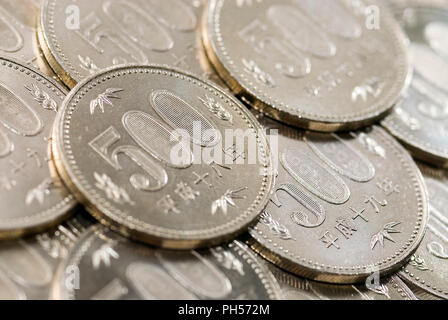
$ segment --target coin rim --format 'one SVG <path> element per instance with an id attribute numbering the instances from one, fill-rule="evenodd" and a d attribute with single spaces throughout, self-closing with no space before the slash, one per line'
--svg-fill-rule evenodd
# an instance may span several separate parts
<path id="1" fill-rule="evenodd" d="M 422 273 L 417 270 L 413 273 L 406 268 L 410 265 L 406 263 L 398 273 L 399 276 L 405 281 L 410 283 L 424 292 L 441 298 L 448 299 L 448 286 L 444 289 L 439 288 L 436 283 L 430 283 L 425 279 L 425 273 Z M 421 172 L 437 181 L 442 184 L 448 184 L 448 174 L 445 170 L 440 170 L 418 163 Z M 422 246 L 425 239 L 423 237 Z M 443 182 L 439 180 L 445 180 Z M 429 199 L 429 203 L 432 201 Z M 419 249 L 418 247 L 416 253 Z M 438 270 L 433 270 L 436 272 Z M 418 272 L 420 274 L 415 274 Z"/>
<path id="2" fill-rule="evenodd" d="M 278 103 L 272 98 L 262 94 L 262 98 L 256 91 L 253 86 L 249 87 L 246 83 L 240 83 L 236 80 L 240 78 L 239 74 L 235 69 L 233 60 L 216 48 L 224 44 L 218 45 L 215 38 L 222 38 L 222 35 L 216 35 L 217 21 L 215 21 L 217 7 L 224 0 L 211 0 L 205 7 L 201 25 L 203 44 L 207 55 L 217 72 L 233 92 L 238 96 L 242 96 L 255 108 L 265 113 L 274 119 L 309 130 L 325 132 L 332 132 L 354 130 L 374 123 L 383 118 L 390 113 L 394 105 L 401 95 L 406 89 L 409 65 L 409 58 L 406 48 L 406 38 L 397 22 L 394 20 L 385 7 L 378 3 L 381 8 L 382 15 L 386 17 L 386 23 L 394 36 L 397 49 L 401 51 L 402 59 L 397 59 L 398 64 L 402 66 L 402 76 L 397 75 L 393 84 L 397 90 L 390 90 L 389 95 L 385 96 L 361 115 L 346 115 L 334 117 L 330 115 L 322 116 L 303 112 L 297 108 L 293 111 L 291 106 L 287 106 L 280 102 Z"/>
<path id="3" fill-rule="evenodd" d="M 381 125 L 393 136 L 401 142 L 411 153 L 417 159 L 443 168 L 448 169 L 448 147 L 444 148 L 436 147 L 429 142 L 417 137 L 411 132 L 403 132 L 400 128 L 399 122 L 395 121 L 395 115 L 392 114 L 381 121 Z M 412 0 L 406 1 L 406 7 L 390 4 L 394 13 L 401 14 L 408 9 L 413 9 L 421 11 L 429 11 L 427 12 L 435 11 L 436 15 L 440 15 L 440 12 L 448 17 L 448 7 L 431 3 L 425 4 L 420 1 Z M 405 100 L 404 100 L 397 104 L 397 107 L 404 104 Z"/>
<path id="4" fill-rule="evenodd" d="M 251 248 L 269 261 L 283 269 L 300 276 L 316 281 L 339 284 L 351 284 L 361 282 L 371 275 L 374 271 L 378 270 L 381 274 L 388 275 L 400 269 L 416 251 L 424 237 L 429 216 L 428 211 L 428 201 L 426 185 L 420 171 L 407 151 L 391 136 L 380 126 L 373 126 L 383 138 L 384 142 L 388 144 L 391 150 L 399 157 L 404 169 L 408 172 L 414 186 L 414 190 L 417 200 L 416 227 L 419 227 L 417 236 L 415 228 L 408 241 L 412 243 L 402 252 L 393 253 L 391 257 L 385 258 L 378 267 L 378 262 L 374 265 L 375 269 L 372 269 L 373 265 L 347 267 L 341 268 L 338 266 L 330 266 L 315 262 L 301 256 L 300 257 L 283 248 L 281 244 L 277 243 L 275 238 L 267 236 L 263 237 L 265 233 L 258 230 L 257 225 L 250 229 L 249 233 L 251 237 L 248 242 Z M 421 223 L 418 219 L 422 219 Z"/>
<path id="5" fill-rule="evenodd" d="M 266 206 L 273 188 L 274 178 L 270 170 L 273 164 L 271 152 L 268 141 L 261 125 L 251 113 L 235 98 L 213 83 L 181 69 L 168 66 L 155 64 L 149 65 L 126 64 L 107 68 L 81 81 L 70 93 L 66 98 L 56 120 L 53 132 L 53 144 L 52 144 L 54 159 L 58 172 L 77 200 L 83 204 L 90 213 L 102 223 L 114 229 L 127 237 L 132 237 L 138 240 L 166 248 L 179 249 L 187 249 L 204 247 L 218 244 L 235 238 L 257 222 L 257 217 Z M 258 143 L 262 145 L 266 153 L 265 180 L 260 185 L 260 189 L 263 194 L 258 194 L 262 199 L 255 198 L 252 206 L 247 209 L 250 213 L 241 214 L 230 222 L 212 229 L 200 231 L 185 231 L 181 232 L 151 225 L 146 228 L 143 222 L 133 223 L 128 219 L 133 215 L 117 213 L 113 205 L 106 204 L 108 208 L 104 208 L 104 200 L 91 201 L 92 195 L 85 190 L 85 185 L 81 183 L 78 175 L 73 172 L 70 156 L 66 155 L 64 137 L 66 130 L 65 124 L 67 113 L 73 99 L 82 92 L 87 84 L 101 81 L 107 74 L 120 72 L 124 75 L 146 71 L 153 71 L 163 76 L 178 75 L 184 82 L 190 79 L 192 83 L 196 82 L 200 86 L 205 86 L 224 96 L 241 113 L 241 117 L 258 133 Z"/>
<path id="6" fill-rule="evenodd" d="M 56 27 L 50 22 L 50 26 L 47 25 L 47 21 L 48 10 L 50 10 L 49 4 L 50 0 L 41 0 L 40 17 L 36 20 L 38 20 L 37 31 L 37 39 L 43 54 L 48 64 L 55 74 L 60 78 L 63 83 L 71 89 L 75 87 L 78 81 L 68 72 L 63 67 L 64 64 L 56 53 L 56 52 L 62 50 L 56 50 L 54 44 L 49 40 L 49 36 L 55 37 L 54 31 L 50 32 Z M 56 0 L 51 0 L 52 4 L 56 5 Z M 59 46 L 57 42 L 55 46 Z M 61 52 L 62 56 L 64 54 Z"/>
<path id="7" fill-rule="evenodd" d="M 102 232 L 109 231 L 100 225 L 93 225 L 83 233 L 83 235 L 78 239 L 76 244 L 72 247 L 66 259 L 59 266 L 56 272 L 50 293 L 50 297 L 54 300 L 75 300 L 68 290 L 66 290 L 65 281 L 67 267 L 74 266 L 78 267 L 85 253 L 86 240 L 87 241 L 94 237 L 98 237 Z M 259 261 L 257 256 L 249 247 L 239 240 L 234 240 L 227 246 L 234 246 L 240 257 L 244 259 L 260 280 L 260 283 L 263 285 L 270 300 L 283 300 L 283 295 L 279 283 L 271 271 L 263 264 Z M 152 248 L 152 250 L 159 250 L 156 248 Z"/>
<path id="8" fill-rule="evenodd" d="M 16 239 L 24 236 L 41 232 L 57 225 L 73 214 L 77 204 L 72 195 L 61 196 L 62 200 L 51 208 L 37 214 L 39 217 L 38 221 L 32 218 L 36 215 L 18 218 L 4 219 L 0 219 L 1 223 L 0 228 L 0 240 L 6 240 Z M 68 94 L 67 90 L 52 79 L 33 67 L 25 65 L 21 62 L 15 59 L 7 57 L 0 57 L 0 64 L 5 67 L 9 68 L 24 75 L 24 79 L 28 77 L 35 80 L 54 92 L 58 91 L 57 95 L 63 98 Z M 3 221 L 14 221 L 12 227 L 3 226 Z M 62 100 L 57 104 L 61 107 Z M 46 124 L 51 127 L 54 124 Z M 49 176 L 51 176 L 51 169 L 49 169 L 50 173 Z M 3 210 L 7 210 L 5 207 Z M 46 218 L 40 217 L 45 216 Z"/>

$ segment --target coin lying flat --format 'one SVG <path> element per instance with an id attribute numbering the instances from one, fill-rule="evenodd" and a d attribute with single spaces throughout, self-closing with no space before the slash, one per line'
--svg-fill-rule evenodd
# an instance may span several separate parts
<path id="1" fill-rule="evenodd" d="M 26 299 L 33 300 L 37 300 L 49 299 L 53 280 L 57 268 L 62 261 L 67 257 L 69 249 L 81 235 L 89 223 L 82 215 L 77 214 L 72 219 L 45 233 L 15 242 L 4 242 L 0 243 L 0 300 L 21 300 Z"/>
<path id="2" fill-rule="evenodd" d="M 51 137 L 52 128 L 57 111 L 65 96 L 66 91 L 57 85 L 50 79 L 34 70 L 2 57 L 0 63 L 0 209 L 0 238 L 18 237 L 25 233 L 34 232 L 56 224 L 67 216 L 75 205 L 74 198 L 69 195 L 64 197 L 52 180 L 48 164 L 48 142 Z"/>
<path id="3" fill-rule="evenodd" d="M 204 43 L 209 57 L 220 75 L 234 92 L 249 101 L 254 107 L 261 109 L 275 119 L 312 130 L 333 131 L 353 129 L 372 123 L 386 114 L 397 100 L 405 86 L 408 73 L 408 60 L 404 36 L 398 25 L 385 9 L 373 1 L 280 0 L 274 3 L 270 1 L 235 1 L 213 0 L 209 5 L 203 24 Z M 381 25 L 379 29 L 375 28 L 375 12 L 380 14 Z"/>
<path id="4" fill-rule="evenodd" d="M 425 166 L 421 166 L 425 179 L 429 196 L 429 216 L 430 216 L 426 233 L 421 245 L 413 256 L 408 264 L 404 266 L 400 274 L 405 280 L 422 289 L 441 298 L 448 299 L 448 265 L 447 261 L 448 257 L 448 212 L 447 208 L 448 194 L 448 175 L 446 172 L 433 169 Z"/>
<path id="5" fill-rule="evenodd" d="M 58 171 L 70 189 L 95 217 L 120 229 L 126 235 L 132 235 L 141 241 L 172 248 L 189 248 L 213 244 L 232 239 L 250 226 L 266 204 L 273 184 L 270 155 L 266 137 L 255 118 L 235 99 L 214 85 L 167 67 L 149 66 L 124 66 L 106 70 L 79 84 L 65 101 L 55 128 L 53 151 Z M 252 163 L 254 146 L 259 153 Z"/>
<path id="6" fill-rule="evenodd" d="M 430 162 L 436 165 L 448 167 L 448 127 L 447 123 L 448 115 L 448 40 L 446 31 L 448 30 L 448 8 L 423 6 L 419 5 L 399 10 L 399 16 L 411 40 L 410 48 L 411 58 L 414 70 L 414 77 L 408 91 L 393 113 L 384 120 L 382 124 L 411 150 L 414 156 L 423 161 Z"/>
<path id="7" fill-rule="evenodd" d="M 367 285 L 334 285 L 315 282 L 306 279 L 300 278 L 292 274 L 285 272 L 269 263 L 269 268 L 279 283 L 283 295 L 286 300 L 418 300 L 412 291 L 399 277 L 395 275 L 381 281 L 376 286 L 374 283 Z"/>
<path id="8" fill-rule="evenodd" d="M 53 294 L 56 299 L 103 300 L 122 300 L 135 299 L 152 300 L 156 299 L 167 300 L 243 299 L 256 300 L 279 299 L 280 295 L 278 284 L 271 273 L 262 264 L 258 263 L 256 256 L 242 243 L 235 241 L 227 245 L 206 250 L 178 252 L 151 248 L 134 243 L 103 228 L 92 227 L 77 243 L 69 255 L 68 259 L 62 264 L 60 276 L 54 284 Z M 81 275 L 79 283 L 75 283 L 68 278 L 69 274 L 64 271 L 69 267 L 76 267 Z"/>
<path id="9" fill-rule="evenodd" d="M 375 272 L 379 272 L 382 277 L 400 268 L 415 250 L 423 237 L 427 221 L 427 200 L 425 187 L 420 172 L 406 151 L 381 128 L 375 126 L 366 131 L 349 133 L 339 135 L 303 132 L 284 126 L 265 117 L 260 122 L 270 129 L 278 129 L 278 175 L 274 195 L 263 213 L 259 222 L 250 232 L 252 236 L 251 245 L 253 249 L 275 264 L 291 272 L 313 280 L 335 283 L 353 283 L 363 280 Z"/>
<path id="10" fill-rule="evenodd" d="M 196 31 L 199 26 L 199 17 L 202 10 L 202 1 L 168 0 L 163 1 L 155 0 L 125 0 L 121 1 L 101 0 L 94 1 L 84 0 L 74 2 L 70 0 L 43 0 L 39 31 L 39 40 L 47 59 L 52 67 L 69 87 L 73 87 L 76 83 L 99 70 L 116 64 L 131 63 L 145 64 L 150 63 L 166 64 L 199 74 L 203 74 L 196 56 L 197 47 L 201 45 L 196 36 Z M 75 25 L 78 20 L 80 25 Z"/>

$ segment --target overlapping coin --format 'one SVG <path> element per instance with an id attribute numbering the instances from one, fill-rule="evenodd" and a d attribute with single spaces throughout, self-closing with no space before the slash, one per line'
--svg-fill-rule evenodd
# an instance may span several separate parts
<path id="1" fill-rule="evenodd" d="M 423 238 L 428 217 L 426 189 L 420 172 L 407 152 L 381 128 L 376 126 L 364 131 L 335 135 L 299 131 L 264 117 L 261 122 L 266 128 L 278 130 L 278 175 L 274 193 L 259 222 L 250 232 L 253 238 L 251 245 L 253 249 L 272 262 L 289 271 L 313 280 L 336 283 L 351 283 L 362 281 L 376 271 L 384 276 L 400 268 L 414 252 Z"/>
<path id="2" fill-rule="evenodd" d="M 421 245 L 413 256 L 408 264 L 404 266 L 399 275 L 417 287 L 432 294 L 441 298 L 448 299 L 448 266 L 447 262 L 448 256 L 448 212 L 447 208 L 448 196 L 448 174 L 441 170 L 437 170 L 423 165 L 421 166 L 425 179 L 429 196 L 429 220 L 426 233 Z"/>
<path id="3" fill-rule="evenodd" d="M 90 221 L 80 214 L 79 214 L 67 221 L 55 228 L 47 232 L 28 238 L 23 239 L 17 242 L 4 242 L 0 243 L 0 300 L 23 300 L 40 299 L 38 300 L 50 299 L 52 286 L 55 279 L 55 273 L 60 264 L 67 258 L 70 247 L 74 244 L 89 225 Z"/>
<path id="4" fill-rule="evenodd" d="M 447 123 L 448 115 L 448 42 L 446 33 L 448 29 L 448 9 L 444 7 L 425 6 L 420 1 L 418 5 L 397 9 L 399 18 L 411 40 L 410 51 L 414 73 L 412 82 L 403 99 L 397 106 L 394 112 L 381 123 L 411 150 L 414 156 L 421 160 L 441 166 L 448 167 L 448 127 Z"/>
<path id="5" fill-rule="evenodd" d="M 235 93 L 276 119 L 308 129 L 322 131 L 333 131 L 353 129 L 371 124 L 386 114 L 398 99 L 405 86 L 408 73 L 408 60 L 404 36 L 397 23 L 377 1 L 290 0 L 274 1 L 235 1 L 211 0 L 203 22 L 203 34 L 204 44 L 210 59 L 221 76 Z"/>
<path id="6" fill-rule="evenodd" d="M 131 235 L 140 240 L 165 247 L 176 248 L 188 248 L 214 244 L 233 238 L 247 229 L 267 203 L 273 183 L 270 152 L 265 135 L 255 118 L 235 99 L 217 87 L 198 78 L 167 67 L 149 66 L 122 66 L 103 71 L 82 82 L 73 90 L 65 101 L 55 127 L 53 151 L 58 171 L 70 189 L 92 214 L 107 224 L 111 224 L 126 235 Z"/>
<path id="7" fill-rule="evenodd" d="M 67 216 L 75 205 L 74 198 L 70 195 L 66 195 L 57 187 L 50 174 L 49 165 L 48 144 L 51 137 L 52 128 L 56 114 L 66 94 L 65 90 L 60 87 L 49 78 L 38 72 L 17 62 L 1 57 L 0 62 L 0 198 L 0 238 L 6 238 L 17 237 L 27 233 L 41 231 L 45 228 L 57 224 Z"/>
<path id="8" fill-rule="evenodd" d="M 269 263 L 269 268 L 279 283 L 284 298 L 288 300 L 417 300 L 416 296 L 413 292 L 399 277 L 395 275 L 389 278 L 383 279 L 378 279 L 378 283 L 373 282 L 362 285 L 333 285 L 315 282 L 306 279 L 300 278 L 292 274 L 285 272 Z"/>
<path id="9" fill-rule="evenodd" d="M 72 87 L 79 81 L 104 68 L 123 63 L 135 63 L 144 64 L 151 63 L 166 64 L 192 72 L 203 75 L 197 56 L 197 51 L 201 46 L 201 42 L 196 31 L 199 27 L 200 15 L 202 11 L 202 1 L 164 0 L 127 0 L 119 1 L 101 0 L 97 1 L 79 0 L 75 3 L 70 0 L 45 0 L 42 4 L 42 12 L 39 25 L 39 41 L 43 49 L 45 56 L 52 67 L 68 86 Z"/>
<path id="10" fill-rule="evenodd" d="M 82 238 L 73 249 L 65 263 L 61 267 L 60 276 L 55 284 L 53 293 L 57 299 L 73 299 L 84 300 L 88 299 L 111 300 L 141 299 L 186 300 L 210 299 L 263 300 L 281 298 L 280 288 L 273 276 L 257 259 L 245 245 L 237 241 L 226 245 L 205 250 L 181 252 L 169 251 L 147 247 L 133 243 L 103 228 L 92 227 Z M 77 268 L 82 276 L 77 284 L 71 273 L 64 272 L 70 267 Z"/>

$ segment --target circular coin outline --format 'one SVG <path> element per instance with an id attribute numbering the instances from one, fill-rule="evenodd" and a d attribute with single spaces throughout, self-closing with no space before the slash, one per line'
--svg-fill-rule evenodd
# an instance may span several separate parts
<path id="1" fill-rule="evenodd" d="M 448 299 L 448 287 L 441 288 L 438 282 L 429 282 L 425 275 L 424 271 L 420 271 L 417 262 L 417 267 L 415 268 L 407 264 L 402 267 L 398 274 L 403 280 L 411 284 L 422 291 L 422 295 L 428 294 L 433 295 L 439 298 Z M 429 176 L 427 177 L 435 180 L 437 184 L 442 184 L 448 191 L 448 173 L 444 171 L 440 170 L 424 165 L 420 165 L 420 170 L 424 173 L 424 177 Z M 426 235 L 425 236 L 420 247 L 423 246 L 426 241 L 425 239 Z M 438 270 L 430 270 L 426 269 L 425 271 L 429 271 L 437 273 Z M 420 248 L 418 248 L 415 254 L 418 254 Z M 423 266 L 425 266 L 426 262 L 422 260 Z M 431 203 L 431 199 L 429 199 L 429 203 Z M 429 229 L 426 233 L 430 233 Z M 425 248 L 421 250 L 427 250 L 425 246 Z M 431 209 L 429 214 L 431 216 Z M 411 270 L 414 269 L 414 272 Z"/>
<path id="2" fill-rule="evenodd" d="M 383 118 L 392 111 L 393 107 L 407 87 L 409 78 L 409 62 L 406 44 L 406 38 L 398 24 L 389 13 L 385 7 L 381 6 L 382 23 L 388 25 L 396 39 L 394 41 L 397 47 L 401 49 L 402 59 L 398 59 L 402 72 L 397 76 L 398 80 L 394 82 L 396 89 L 389 91 L 389 95 L 383 98 L 361 114 L 337 116 L 329 115 L 323 116 L 296 110 L 292 111 L 293 107 L 266 95 L 248 80 L 242 82 L 238 80 L 242 78 L 241 73 L 236 68 L 236 64 L 226 51 L 222 35 L 217 33 L 219 29 L 219 11 L 224 4 L 224 0 L 211 0 L 206 7 L 202 20 L 202 40 L 208 57 L 217 72 L 234 94 L 240 97 L 256 109 L 279 121 L 308 130 L 324 132 L 334 132 L 355 130 L 375 123 Z"/>
<path id="3" fill-rule="evenodd" d="M 98 220 L 104 224 L 125 236 L 163 248 L 184 250 L 211 246 L 232 240 L 243 233 L 251 226 L 257 222 L 257 218 L 268 202 L 275 180 L 272 174 L 272 156 L 268 141 L 258 121 L 240 101 L 215 84 L 178 68 L 156 64 L 148 65 L 127 64 L 107 68 L 98 73 L 83 80 L 71 91 L 64 101 L 55 123 L 52 142 L 52 152 L 57 172 L 78 201 L 85 206 L 86 210 Z M 96 198 L 85 189 L 91 189 L 91 186 L 86 186 L 78 176 L 83 174 L 77 168 L 72 155 L 67 155 L 65 151 L 65 142 L 68 138 L 69 126 L 66 122 L 67 112 L 73 112 L 76 108 L 72 101 L 90 83 L 93 89 L 96 83 L 103 83 L 103 79 L 107 80 L 106 75 L 112 73 L 116 76 L 121 76 L 134 73 L 153 73 L 163 76 L 173 76 L 203 88 L 208 87 L 211 91 L 227 99 L 234 107 L 248 125 L 263 136 L 258 135 L 265 157 L 263 180 L 257 197 L 249 208 L 235 219 L 223 225 L 206 230 L 177 232 L 171 229 L 153 226 L 141 221 L 133 222 L 129 220 L 138 220 L 108 205 L 104 199 Z"/>
<path id="4" fill-rule="evenodd" d="M 411 234 L 405 249 L 404 246 L 390 257 L 384 259 L 373 265 L 345 267 L 325 265 L 302 256 L 298 256 L 293 253 L 276 242 L 276 239 L 267 235 L 256 226 L 252 227 L 249 231 L 250 237 L 248 243 L 252 249 L 267 260 L 283 269 L 292 273 L 315 281 L 338 284 L 349 284 L 360 283 L 377 271 L 382 275 L 388 275 L 393 273 L 401 268 L 418 248 L 424 237 L 429 217 L 427 193 L 423 177 L 417 166 L 407 151 L 390 135 L 384 129 L 379 126 L 374 126 L 383 137 L 383 143 L 386 143 L 396 154 L 400 158 L 401 162 L 404 166 L 404 170 L 408 172 L 413 184 L 418 202 L 418 212 L 416 212 L 416 225 L 413 233 Z"/>

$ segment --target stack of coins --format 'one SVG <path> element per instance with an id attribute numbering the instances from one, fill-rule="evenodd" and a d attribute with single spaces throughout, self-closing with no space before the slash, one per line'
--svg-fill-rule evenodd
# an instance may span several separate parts
<path id="1" fill-rule="evenodd" d="M 402 0 L 95 0 L 1 0 L 0 11 L 0 299 L 158 299 L 179 300 L 204 299 L 393 300 L 448 299 L 448 4 L 445 0 L 420 1 Z"/>

